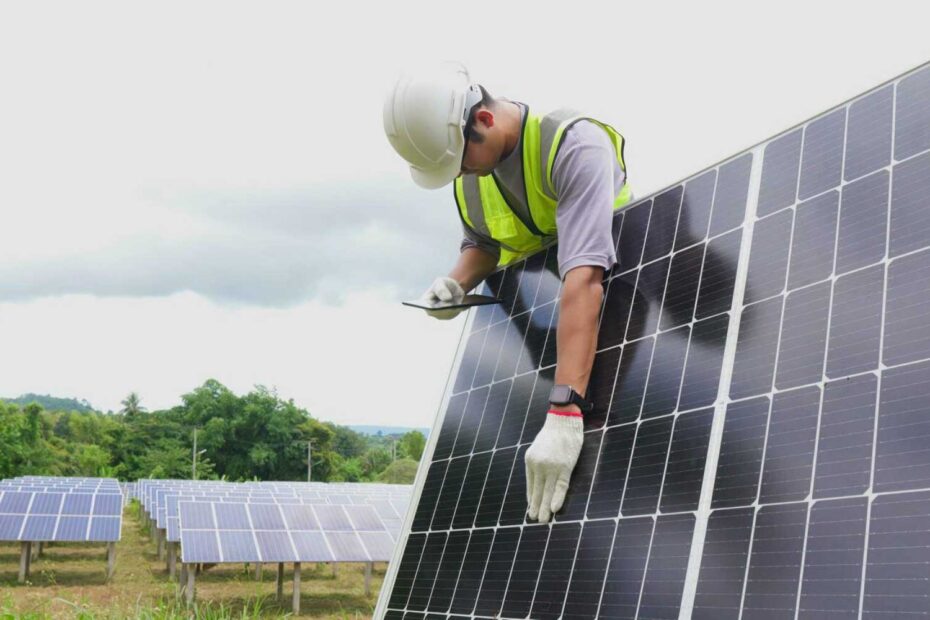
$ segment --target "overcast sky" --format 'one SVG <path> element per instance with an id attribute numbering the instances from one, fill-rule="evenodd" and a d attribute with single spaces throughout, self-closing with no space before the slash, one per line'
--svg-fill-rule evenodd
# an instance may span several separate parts
<path id="1" fill-rule="evenodd" d="M 417 188 L 382 135 L 381 100 L 394 75 L 412 62 L 460 59 L 490 91 L 544 109 L 566 104 L 587 111 L 624 132 L 631 184 L 639 197 L 662 188 L 930 59 L 928 16 L 916 2 L 766 2 L 611 3 L 285 2 L 5 2 L 0 10 L 0 397 L 34 392 L 87 399 L 99 409 L 118 409 L 120 400 L 135 390 L 149 409 L 166 408 L 211 376 L 240 393 L 262 383 L 323 419 L 346 423 L 430 426 L 436 412 L 465 318 L 439 323 L 398 303 L 417 295 L 456 260 L 460 231 L 449 189 L 431 192 Z"/>

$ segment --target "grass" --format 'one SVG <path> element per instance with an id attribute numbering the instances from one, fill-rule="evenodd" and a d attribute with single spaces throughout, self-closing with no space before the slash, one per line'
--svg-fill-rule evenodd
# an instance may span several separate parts
<path id="1" fill-rule="evenodd" d="M 169 581 L 165 562 L 157 560 L 155 545 L 141 526 L 135 508 L 129 508 L 124 516 L 122 537 L 116 548 L 116 570 L 109 584 L 105 580 L 106 550 L 104 545 L 57 543 L 44 550 L 43 555 L 32 563 L 28 583 L 17 583 L 20 549 L 19 544 L 0 544 L 0 620 L 30 620 L 68 618 L 86 620 L 135 618 L 143 620 L 201 619 L 208 620 L 275 618 L 291 617 L 292 565 L 286 565 L 283 601 L 276 601 L 276 565 L 266 565 L 261 580 L 255 580 L 253 570 L 245 571 L 243 564 L 217 565 L 196 577 L 197 604 L 189 610 L 178 593 L 176 583 Z M 301 574 L 301 617 L 347 620 L 371 618 L 385 569 L 385 564 L 375 564 L 372 579 L 372 596 L 364 594 L 364 563 L 339 564 L 335 577 L 329 564 L 303 564 Z"/>

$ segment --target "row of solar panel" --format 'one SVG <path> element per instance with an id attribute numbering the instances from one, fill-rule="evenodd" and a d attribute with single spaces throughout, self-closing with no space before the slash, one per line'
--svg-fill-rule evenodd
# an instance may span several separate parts
<path id="1" fill-rule="evenodd" d="M 61 542 L 92 541 L 112 542 L 120 539 L 123 497 L 117 493 L 35 493 L 5 490 L 0 492 L 0 540 L 11 541 L 57 541 Z"/>
<path id="2" fill-rule="evenodd" d="M 119 516 L 121 512 L 122 495 L 117 494 L 63 493 L 36 493 L 13 491 L 0 491 L 0 514 L 81 515 L 106 516 Z"/>
<path id="3" fill-rule="evenodd" d="M 183 562 L 237 562 L 250 561 L 273 562 L 335 561 L 388 561 L 395 541 L 373 507 L 365 506 L 248 504 L 181 501 L 180 506 L 180 538 Z"/>
<path id="4" fill-rule="evenodd" d="M 216 500 L 200 498 L 169 497 L 169 505 L 164 514 L 165 527 L 158 525 L 162 529 L 166 529 L 166 541 L 171 542 L 179 542 L 181 536 L 179 513 L 179 504 L 185 501 L 208 501 L 215 502 Z M 372 505 L 385 527 L 395 537 L 399 534 L 403 516 L 407 508 L 399 514 L 389 505 Z M 342 506 L 344 510 L 351 513 L 359 506 L 355 505 Z M 332 508 L 337 506 L 320 505 L 322 509 Z M 259 503 L 249 502 L 249 505 L 262 505 Z M 293 504 L 282 504 L 282 507 L 295 505 Z M 312 505 L 312 502 L 305 502 L 306 505 Z"/>

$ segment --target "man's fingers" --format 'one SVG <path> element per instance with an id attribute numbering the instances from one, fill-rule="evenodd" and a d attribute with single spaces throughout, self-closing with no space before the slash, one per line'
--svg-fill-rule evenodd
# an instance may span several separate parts
<path id="1" fill-rule="evenodd" d="M 543 500 L 545 479 L 543 474 L 540 472 L 534 475 L 534 480 L 533 489 L 528 511 L 529 518 L 535 520 L 538 516 L 541 509 Z"/>
<path id="2" fill-rule="evenodd" d="M 542 499 L 539 509 L 538 520 L 541 523 L 547 523 L 552 515 L 551 504 L 556 485 L 557 479 L 550 471 L 546 476 L 546 479 Z"/>
<path id="3" fill-rule="evenodd" d="M 554 514 L 558 512 L 562 507 L 569 487 L 570 473 L 563 471 L 559 476 L 555 486 L 551 501 L 551 512 Z"/>
<path id="4" fill-rule="evenodd" d="M 439 300 L 445 302 L 452 300 L 453 296 L 452 292 L 448 290 L 445 286 L 438 286 L 434 291 L 434 293 Z"/>

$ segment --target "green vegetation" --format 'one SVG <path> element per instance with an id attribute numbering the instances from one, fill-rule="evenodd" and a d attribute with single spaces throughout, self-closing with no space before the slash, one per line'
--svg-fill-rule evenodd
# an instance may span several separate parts
<path id="1" fill-rule="evenodd" d="M 426 439 L 417 430 L 400 436 L 366 436 L 339 425 L 319 421 L 290 401 L 283 400 L 273 391 L 261 386 L 240 397 L 213 379 L 181 397 L 181 404 L 168 410 L 148 412 L 135 392 L 127 396 L 119 413 L 102 413 L 81 408 L 86 402 L 42 396 L 32 400 L 0 401 L 0 479 L 22 475 L 107 476 L 128 480 L 143 478 L 191 478 L 195 432 L 197 451 L 197 479 L 253 480 L 307 480 L 307 442 L 312 444 L 312 475 L 314 481 L 383 481 L 412 484 L 416 469 L 403 461 L 419 461 Z M 57 408 L 63 402 L 68 409 Z"/>
<path id="2" fill-rule="evenodd" d="M 34 402 L 49 410 L 88 412 L 94 411 L 93 406 L 85 400 L 80 400 L 72 398 L 59 398 L 47 395 L 40 395 L 31 393 L 27 393 L 17 398 L 6 398 L 0 397 L 0 400 L 13 404 L 26 405 Z"/>

